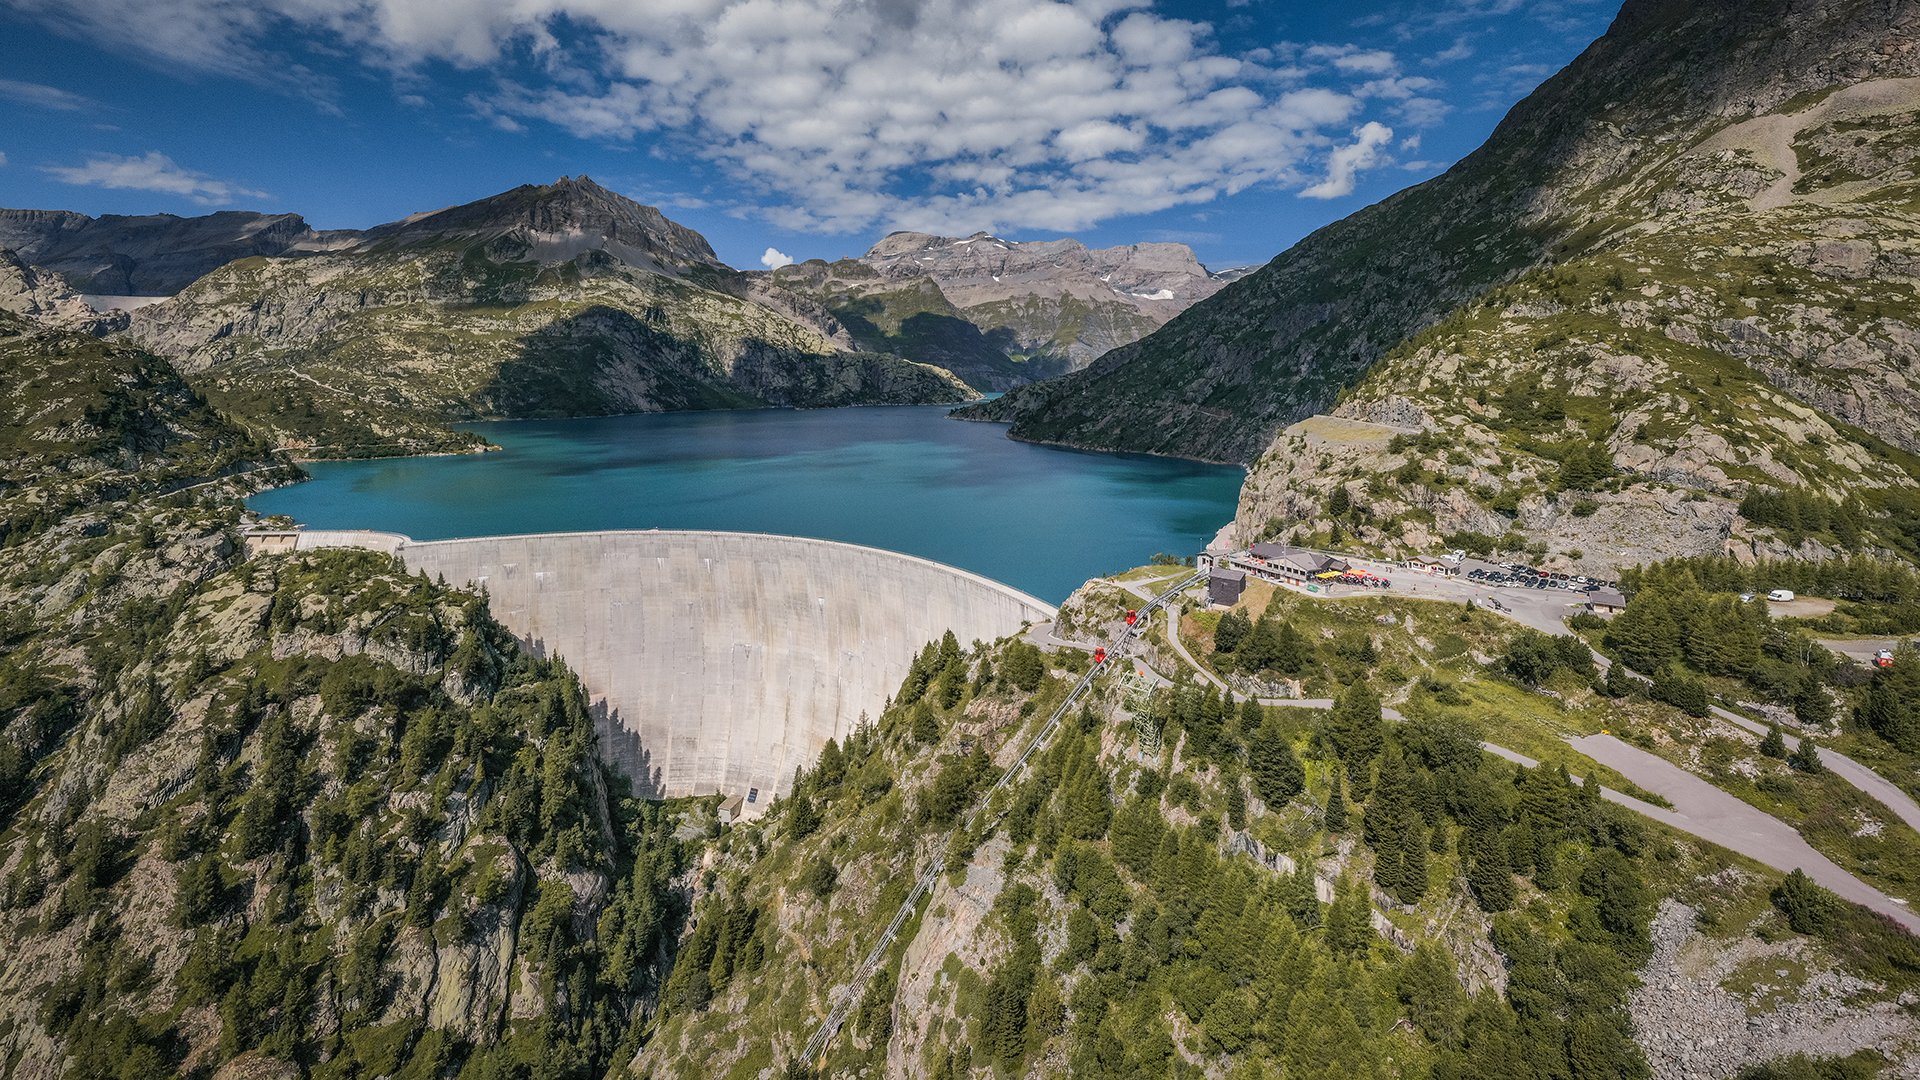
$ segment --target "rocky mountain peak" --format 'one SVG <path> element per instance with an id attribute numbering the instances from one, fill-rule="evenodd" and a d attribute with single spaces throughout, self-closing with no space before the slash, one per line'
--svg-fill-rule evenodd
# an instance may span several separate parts
<path id="1" fill-rule="evenodd" d="M 506 237 L 525 243 L 528 257 L 541 262 L 565 261 L 589 250 L 603 250 L 630 264 L 675 272 L 698 266 L 723 266 L 707 241 L 699 233 L 673 222 L 655 207 L 647 206 L 609 190 L 586 175 L 575 177 L 563 176 L 550 185 L 525 185 L 463 205 L 409 217 L 368 231 L 364 243 L 369 246 L 403 246 L 462 237 L 484 240 Z"/>
<path id="2" fill-rule="evenodd" d="M 962 304 L 1040 292 L 1051 295 L 1079 295 L 1086 299 L 1114 298 L 1131 305 L 1178 305 L 1162 313 L 1166 317 L 1217 290 L 1219 284 L 1184 243 L 1141 243 L 1094 250 L 1073 237 L 1041 241 L 1010 241 L 981 230 L 961 239 L 903 230 L 888 235 L 857 260 L 889 278 L 930 276 L 952 295 L 957 291 L 971 295 L 955 301 Z"/>

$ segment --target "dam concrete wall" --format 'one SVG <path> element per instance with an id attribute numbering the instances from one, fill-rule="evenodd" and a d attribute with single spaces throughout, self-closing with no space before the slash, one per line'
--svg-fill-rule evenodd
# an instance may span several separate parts
<path id="1" fill-rule="evenodd" d="M 1053 607 L 1001 583 L 919 557 L 830 541 L 758 534 L 674 531 L 575 533 L 415 542 L 392 533 L 310 531 L 300 534 L 298 548 L 349 546 L 394 552 L 412 569 L 486 590 L 494 616 L 539 655 L 560 655 L 578 673 L 594 701 L 603 756 L 633 780 L 636 795 L 757 794 L 749 815 L 789 788 L 796 767 L 810 764 L 828 738 L 845 738 L 864 716 L 874 721 L 921 648 L 950 629 L 962 643 L 994 639 L 1054 617 Z"/>

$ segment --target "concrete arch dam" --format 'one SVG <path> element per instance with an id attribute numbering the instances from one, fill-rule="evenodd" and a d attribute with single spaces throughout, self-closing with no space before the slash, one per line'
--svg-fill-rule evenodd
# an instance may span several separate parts
<path id="1" fill-rule="evenodd" d="M 1004 584 L 923 558 L 837 542 L 761 534 L 678 531 L 568 533 L 418 542 L 388 533 L 311 531 L 299 533 L 297 547 L 356 546 L 391 551 L 415 571 L 487 590 L 493 616 L 540 655 L 560 655 L 579 674 L 594 703 L 603 756 L 631 778 L 642 797 L 758 792 L 750 813 L 789 788 L 796 767 L 810 764 L 828 738 L 845 738 L 865 714 L 874 720 L 922 647 L 950 629 L 961 642 L 992 640 L 1054 617 L 1055 608 Z"/>

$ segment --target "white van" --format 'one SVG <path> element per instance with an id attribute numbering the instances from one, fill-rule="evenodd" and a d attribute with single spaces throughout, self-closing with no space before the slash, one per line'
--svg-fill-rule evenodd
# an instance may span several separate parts
<path id="1" fill-rule="evenodd" d="M 1782 589 L 1776 589 L 1771 591 L 1767 595 L 1767 600 L 1775 602 L 1789 602 L 1795 600 L 1795 594 L 1792 590 Z"/>

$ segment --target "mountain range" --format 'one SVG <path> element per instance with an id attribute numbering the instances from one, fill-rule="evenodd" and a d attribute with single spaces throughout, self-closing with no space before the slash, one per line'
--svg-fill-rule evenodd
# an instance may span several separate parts
<path id="1" fill-rule="evenodd" d="M 1008 241 L 982 232 L 962 239 L 897 231 L 856 259 L 815 260 L 780 268 L 769 275 L 780 288 L 811 297 L 828 310 L 863 347 L 900 353 L 942 364 L 983 390 L 1005 390 L 1042 377 L 1082 368 L 1107 351 L 1134 342 L 1234 279 L 1240 271 L 1214 273 L 1202 266 L 1185 244 L 1152 243 L 1093 250 L 1072 239 L 1035 242 Z"/>
<path id="2" fill-rule="evenodd" d="M 1920 658 L 1904 646 L 1876 671 L 1839 662 L 1801 622 L 1735 596 L 1782 569 L 1819 581 L 1879 577 L 1877 612 L 1910 631 L 1920 578 L 1898 561 L 1665 565 L 1622 574 L 1627 609 L 1554 638 L 1484 608 L 1373 590 L 1334 601 L 1250 579 L 1235 609 L 1161 602 L 1189 568 L 1158 565 L 1087 583 L 1045 634 L 927 643 L 886 705 L 825 747 L 764 814 L 728 822 L 720 795 L 663 802 L 618 798 L 587 692 L 563 660 L 514 640 L 478 593 L 409 573 L 384 552 L 250 550 L 242 496 L 301 475 L 289 454 L 466 448 L 447 426 L 465 418 L 646 409 L 953 399 L 1105 350 L 1091 365 L 973 409 L 1024 438 L 1248 463 L 1235 532 L 1409 551 L 1443 544 L 1609 566 L 1683 552 L 1819 556 L 1843 549 L 1919 554 L 1920 11 L 1890 0 L 1628 1 L 1612 29 L 1449 173 L 1322 230 L 1251 275 L 1211 274 L 1182 251 L 894 234 L 860 258 L 740 274 L 691 231 L 578 177 L 343 235 L 259 215 L 123 219 L 14 213 L 0 278 L 0 968 L 0 1076 L 36 1080 L 909 1076 L 1345 1080 L 1851 1080 L 1916 1073 L 1920 944 L 1897 923 L 1702 837 L 1801 839 L 1898 911 L 1912 885 Z M 1104 641 L 1176 681 L 1115 679 L 1077 641 Z M 80 292 L 165 298 L 101 312 Z"/>
<path id="3" fill-rule="evenodd" d="M 1081 366 L 1108 348 L 1135 340 L 1222 284 L 1181 245 L 1155 244 L 1091 251 L 1073 240 L 1032 243 L 895 234 L 858 259 L 742 274 L 723 264 L 702 235 L 581 176 L 532 186 L 364 230 L 313 230 L 299 215 L 222 212 L 198 218 L 86 216 L 64 211 L 0 210 L 1 301 L 46 322 L 124 336 L 171 359 L 225 413 L 278 444 L 320 457 L 471 449 L 477 442 L 448 428 L 463 420 L 708 408 L 954 402 Z"/>

